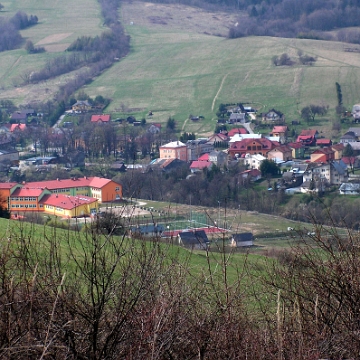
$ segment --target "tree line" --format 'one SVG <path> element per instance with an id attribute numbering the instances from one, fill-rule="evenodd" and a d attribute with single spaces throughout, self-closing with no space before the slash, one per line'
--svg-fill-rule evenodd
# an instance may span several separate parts
<path id="1" fill-rule="evenodd" d="M 248 18 L 240 17 L 237 26 L 233 26 L 229 31 L 229 37 L 233 38 L 253 35 L 264 36 L 293 37 L 322 39 L 327 40 L 336 40 L 352 42 L 357 42 L 359 38 L 357 31 L 344 29 L 337 35 L 330 35 L 324 32 L 336 29 L 359 26 L 360 22 L 360 10 L 358 1 L 348 1 L 350 0 L 336 1 L 332 0 L 328 1 L 320 0 L 315 1 L 309 0 L 302 1 L 290 0 L 279 1 L 275 0 L 266 2 L 254 0 L 241 2 L 243 8 L 247 10 L 248 14 Z"/>
<path id="2" fill-rule="evenodd" d="M 19 31 L 33 25 L 37 24 L 38 20 L 37 15 L 32 15 L 28 16 L 27 14 L 19 10 L 14 16 L 10 18 L 0 17 L 0 51 L 12 50 L 18 47 L 22 43 L 23 39 Z"/>

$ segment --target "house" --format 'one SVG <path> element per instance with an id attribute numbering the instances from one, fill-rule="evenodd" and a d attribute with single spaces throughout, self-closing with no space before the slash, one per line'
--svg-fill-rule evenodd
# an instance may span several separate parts
<path id="1" fill-rule="evenodd" d="M 92 105 L 86 100 L 84 101 L 80 100 L 73 104 L 72 106 L 72 110 L 75 112 L 86 112 L 92 109 Z"/>
<path id="2" fill-rule="evenodd" d="M 296 142 L 304 144 L 306 146 L 313 146 L 316 144 L 316 140 L 318 133 L 318 131 L 316 130 L 302 130 L 300 134 L 297 138 Z"/>
<path id="3" fill-rule="evenodd" d="M 253 234 L 249 232 L 245 232 L 247 233 L 241 233 L 233 234 L 232 236 L 230 245 L 233 247 L 246 247 L 253 246 Z"/>
<path id="4" fill-rule="evenodd" d="M 178 237 L 178 243 L 179 245 L 189 249 L 198 249 L 205 250 L 209 248 L 210 242 L 204 230 L 198 230 L 194 231 L 187 231 L 179 232 Z"/>
<path id="5" fill-rule="evenodd" d="M 214 145 L 214 143 L 223 143 L 228 142 L 229 138 L 227 135 L 220 133 L 218 133 L 213 135 L 208 138 L 208 143 L 210 143 Z"/>
<path id="6" fill-rule="evenodd" d="M 286 141 L 288 129 L 289 128 L 285 125 L 286 126 L 274 126 L 270 134 L 271 137 L 278 137 L 280 142 L 280 143 L 284 144 Z"/>
<path id="7" fill-rule="evenodd" d="M 358 157 L 350 156 L 352 157 L 342 157 L 342 159 L 341 159 L 346 165 L 349 170 L 352 170 L 356 168 L 359 168 L 360 162 Z"/>
<path id="8" fill-rule="evenodd" d="M 267 153 L 276 147 L 280 145 L 280 143 L 271 141 L 265 138 L 260 138 L 258 139 L 246 139 L 232 143 L 231 144 L 228 151 L 229 156 L 233 158 L 237 157 L 236 158 L 244 156 L 247 154 L 254 154 L 267 155 Z"/>
<path id="9" fill-rule="evenodd" d="M 154 170 L 160 170 L 164 172 L 170 172 L 176 170 L 180 168 L 186 167 L 188 168 L 189 166 L 187 162 L 182 160 L 173 158 L 169 159 L 163 159 L 159 158 L 154 160 L 150 163 L 150 168 Z M 126 167 L 130 168 L 129 165 Z"/>
<path id="10" fill-rule="evenodd" d="M 265 113 L 262 114 L 262 121 L 265 122 L 280 123 L 284 123 L 285 121 L 285 117 L 283 113 L 274 109 L 271 109 L 269 112 Z"/>
<path id="11" fill-rule="evenodd" d="M 251 170 L 246 170 L 240 173 L 239 175 L 240 175 L 242 179 L 252 181 L 256 181 L 261 179 L 261 174 L 260 170 L 256 169 L 249 169 Z"/>
<path id="12" fill-rule="evenodd" d="M 339 193 L 343 195 L 359 195 L 360 193 L 360 183 L 354 183 L 348 182 L 346 183 L 342 183 L 339 189 Z"/>
<path id="13" fill-rule="evenodd" d="M 56 157 L 34 157 L 24 160 L 20 160 L 19 163 L 19 167 L 21 171 L 24 171 L 29 168 L 36 169 L 40 167 L 48 168 L 49 169 L 57 166 L 58 160 Z"/>
<path id="14" fill-rule="evenodd" d="M 292 160 L 292 150 L 289 146 L 285 145 L 281 145 L 281 146 L 276 147 L 268 152 L 267 154 L 267 158 L 270 160 L 274 160 L 275 162 L 282 161 L 287 161 Z"/>
<path id="15" fill-rule="evenodd" d="M 244 164 L 249 167 L 247 168 L 254 169 L 260 169 L 261 164 L 266 158 L 265 156 L 258 154 L 246 154 L 244 158 Z"/>
<path id="16" fill-rule="evenodd" d="M 202 155 L 196 160 L 201 161 L 210 161 L 209 158 L 209 153 L 207 153 Z"/>
<path id="17" fill-rule="evenodd" d="M 248 134 L 248 132 L 245 128 L 241 127 L 242 128 L 234 128 L 228 131 L 228 137 L 232 138 L 235 134 L 239 134 L 243 135 Z"/>
<path id="18" fill-rule="evenodd" d="M 334 152 L 334 159 L 336 160 L 340 160 L 343 156 L 343 152 L 345 147 L 344 144 L 340 143 L 339 144 L 335 144 L 331 146 L 331 148 Z"/>
<path id="19" fill-rule="evenodd" d="M 15 150 L 0 150 L 0 163 L 5 162 L 9 162 L 13 164 L 17 164 L 19 160 L 19 152 Z"/>
<path id="20" fill-rule="evenodd" d="M 304 157 L 306 147 L 300 142 L 292 142 L 287 144 L 292 150 L 292 158 L 295 159 L 303 159 Z"/>
<path id="21" fill-rule="evenodd" d="M 149 129 L 148 127 L 147 132 L 154 135 L 160 133 L 161 131 L 161 124 L 157 123 L 153 123 L 155 124 L 150 124 Z"/>
<path id="22" fill-rule="evenodd" d="M 17 123 L 26 123 L 27 121 L 28 116 L 26 112 L 20 111 L 16 111 L 12 113 L 10 117 L 10 120 L 15 121 Z"/>
<path id="23" fill-rule="evenodd" d="M 119 172 L 126 172 L 126 167 L 124 163 L 122 162 L 115 162 L 110 166 L 111 170 Z"/>
<path id="24" fill-rule="evenodd" d="M 303 182 L 310 181 L 314 181 L 317 183 L 321 183 L 333 185 L 336 184 L 340 184 L 344 182 L 348 182 L 348 172 L 346 164 L 340 160 L 334 160 L 327 163 L 310 163 L 307 169 L 303 175 Z"/>
<path id="25" fill-rule="evenodd" d="M 353 131 L 349 131 L 342 135 L 339 141 L 343 144 L 350 143 L 358 141 L 358 135 L 357 137 Z"/>
<path id="26" fill-rule="evenodd" d="M 316 146 L 324 147 L 328 147 L 332 145 L 332 141 L 331 139 L 321 138 L 322 139 L 317 139 L 316 142 Z"/>
<path id="27" fill-rule="evenodd" d="M 350 127 L 348 130 L 348 132 L 353 132 L 357 138 L 360 138 L 360 127 Z"/>
<path id="28" fill-rule="evenodd" d="M 329 147 L 324 147 L 326 148 L 321 148 L 316 150 L 310 155 L 311 159 L 311 162 L 327 162 L 331 161 L 335 159 L 334 156 L 335 152 Z"/>
<path id="29" fill-rule="evenodd" d="M 132 236 L 151 236 L 149 237 L 157 236 L 161 236 L 164 231 L 164 226 L 160 224 L 149 224 L 147 225 L 141 225 L 133 227 L 130 228 L 130 232 Z"/>
<path id="30" fill-rule="evenodd" d="M 19 131 L 23 131 L 27 129 L 27 125 L 25 124 L 10 124 L 9 131 L 12 133 Z"/>
<path id="31" fill-rule="evenodd" d="M 188 161 L 187 152 L 187 145 L 179 141 L 174 141 L 159 147 L 160 157 L 162 159 L 177 159 L 185 161 Z"/>
<path id="32" fill-rule="evenodd" d="M 122 185 L 119 184 L 109 179 L 97 177 L 86 177 L 82 178 L 60 179 L 35 182 L 31 182 L 24 184 L 29 188 L 47 188 L 51 193 L 75 196 L 86 196 L 98 199 L 99 203 L 121 200 L 122 196 Z"/>
<path id="33" fill-rule="evenodd" d="M 193 161 L 198 159 L 201 155 L 205 153 L 209 153 L 214 150 L 214 146 L 213 144 L 208 142 L 207 138 L 202 138 L 204 139 L 199 138 L 201 139 L 192 140 L 188 140 L 186 143 L 187 151 L 187 160 L 189 161 Z"/>
<path id="34" fill-rule="evenodd" d="M 355 104 L 352 109 L 352 112 L 351 113 L 353 117 L 355 122 L 358 122 L 360 119 L 360 106 L 359 104 Z"/>
<path id="35" fill-rule="evenodd" d="M 109 114 L 103 114 L 101 115 L 92 115 L 91 118 L 91 122 L 94 123 L 109 123 L 111 119 L 111 115 Z"/>
<path id="36" fill-rule="evenodd" d="M 227 155 L 225 152 L 221 151 L 213 151 L 209 153 L 209 161 L 213 163 L 215 165 L 221 168 L 223 168 L 227 163 Z"/>
<path id="37" fill-rule="evenodd" d="M 190 164 L 190 169 L 192 173 L 201 171 L 205 169 L 205 168 L 210 169 L 213 165 L 213 163 L 209 161 L 193 161 L 191 165 Z"/>
<path id="38" fill-rule="evenodd" d="M 228 121 L 226 121 L 230 124 L 240 123 L 244 123 L 246 122 L 245 115 L 247 114 L 243 113 L 231 113 L 231 114 Z"/>
<path id="39" fill-rule="evenodd" d="M 286 188 L 291 188 L 300 186 L 303 182 L 303 176 L 302 174 L 290 171 L 289 171 L 282 173 L 282 181 Z"/>

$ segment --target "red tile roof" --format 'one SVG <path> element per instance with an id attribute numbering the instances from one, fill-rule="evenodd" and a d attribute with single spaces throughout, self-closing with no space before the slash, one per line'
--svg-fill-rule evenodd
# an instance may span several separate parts
<path id="1" fill-rule="evenodd" d="M 109 122 L 110 120 L 110 114 L 104 114 L 100 115 L 92 115 L 91 120 L 91 122 L 100 122 L 98 121 L 105 122 Z"/>
<path id="2" fill-rule="evenodd" d="M 300 134 L 298 135 L 301 136 L 309 136 L 313 137 L 318 133 L 317 130 L 308 129 L 306 130 L 302 130 Z"/>
<path id="3" fill-rule="evenodd" d="M 316 142 L 317 145 L 331 145 L 332 141 L 331 139 L 317 139 Z"/>
<path id="4" fill-rule="evenodd" d="M 338 150 L 343 150 L 345 147 L 343 143 L 338 143 L 340 144 L 336 144 L 331 146 L 333 150 L 340 151 Z"/>
<path id="5" fill-rule="evenodd" d="M 27 187 L 21 187 L 23 188 L 19 188 L 14 191 L 11 196 L 12 197 L 16 196 L 17 198 L 18 196 L 25 197 L 37 197 L 41 195 L 44 191 L 46 189 L 42 188 L 38 187 L 39 188 Z"/>
<path id="6" fill-rule="evenodd" d="M 202 155 L 198 158 L 198 161 L 209 161 L 209 154 L 207 153 Z"/>
<path id="7" fill-rule="evenodd" d="M 285 133 L 288 129 L 288 127 L 286 126 L 274 126 L 272 132 Z"/>
<path id="8" fill-rule="evenodd" d="M 305 146 L 300 142 L 291 142 L 293 143 L 288 143 L 287 145 L 292 148 L 296 149 L 301 148 L 305 148 Z"/>
<path id="9" fill-rule="evenodd" d="M 58 194 L 51 194 L 49 195 L 45 195 L 41 201 L 38 203 L 45 205 L 57 207 L 68 210 L 74 209 L 76 207 L 86 204 L 90 204 L 97 201 L 97 199 L 95 198 L 84 196 L 69 196 Z"/>
<path id="10" fill-rule="evenodd" d="M 193 161 L 190 167 L 190 169 L 202 169 L 210 167 L 212 164 L 211 162 L 207 161 Z"/>
<path id="11" fill-rule="evenodd" d="M 228 133 L 228 136 L 231 137 L 235 135 L 236 134 L 248 134 L 248 132 L 245 128 L 241 127 L 242 128 L 235 128 L 231 129 Z"/>
<path id="12" fill-rule="evenodd" d="M 14 182 L 11 182 L 7 183 L 0 183 L 0 189 L 12 189 L 15 185 L 19 185 L 18 184 Z"/>
<path id="13" fill-rule="evenodd" d="M 342 157 L 341 161 L 342 160 L 346 165 L 354 165 L 355 161 L 356 163 L 357 158 L 355 157 Z"/>
<path id="14" fill-rule="evenodd" d="M 83 178 L 79 178 L 52 180 L 36 182 L 32 182 L 26 183 L 27 187 L 38 188 L 45 187 L 51 190 L 62 188 L 87 187 L 102 188 L 113 180 L 108 179 L 96 177 L 85 177 Z"/>
<path id="15" fill-rule="evenodd" d="M 280 146 L 280 143 L 276 141 L 272 141 L 266 138 L 260 138 L 258 139 L 244 139 L 240 141 L 237 141 L 231 144 L 229 150 L 241 150 L 245 151 L 246 150 L 248 145 L 252 144 L 254 142 L 257 144 L 261 143 L 262 149 L 263 150 L 270 150 L 278 146 Z"/>

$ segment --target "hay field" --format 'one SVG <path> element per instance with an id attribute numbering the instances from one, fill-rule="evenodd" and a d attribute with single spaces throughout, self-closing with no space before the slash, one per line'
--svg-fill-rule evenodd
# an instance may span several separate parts
<path id="1" fill-rule="evenodd" d="M 91 0 L 73 1 L 67 0 L 46 2 L 35 0 L 14 0 L 10 1 L 2 1 L 4 8 L 0 15 L 2 17 L 14 15 L 19 10 L 38 16 L 39 22 L 37 25 L 21 31 L 22 36 L 25 40 L 29 39 L 35 44 L 46 47 L 47 52 L 39 54 L 27 54 L 24 49 L 19 49 L 0 53 L 0 99 L 10 99 L 19 104 L 37 100 L 41 102 L 58 90 L 58 85 L 64 81 L 64 77 L 36 86 L 27 86 L 20 89 L 13 86 L 20 83 L 20 78 L 21 74 L 39 69 L 45 64 L 48 59 L 64 51 L 70 43 L 80 36 L 85 35 L 89 35 L 93 36 L 103 31 L 102 22 L 99 5 L 97 0 Z M 47 90 L 45 93 L 42 88 Z"/>
<path id="2" fill-rule="evenodd" d="M 335 82 L 339 82 L 342 87 L 344 105 L 351 108 L 353 104 L 360 101 L 360 54 L 345 52 L 344 48 L 352 45 L 333 42 L 263 37 L 253 37 L 231 40 L 216 36 L 207 35 L 203 28 L 199 32 L 196 26 L 198 22 L 205 23 L 207 15 L 209 25 L 214 14 L 204 14 L 199 10 L 199 19 L 192 15 L 194 26 L 178 27 L 182 19 L 187 19 L 186 14 L 179 6 L 161 4 L 160 14 L 166 14 L 154 20 L 157 4 L 131 2 L 123 4 L 122 11 L 123 21 L 132 40 L 132 51 L 125 59 L 118 63 L 87 87 L 86 91 L 92 96 L 100 92 L 114 99 L 108 110 L 119 113 L 125 108 L 127 113 L 132 113 L 139 117 L 144 116 L 151 109 L 154 113 L 153 121 L 165 122 L 169 115 L 174 116 L 179 127 L 202 134 L 210 133 L 214 128 L 215 113 L 220 103 L 243 102 L 250 103 L 261 111 L 265 111 L 273 107 L 285 113 L 288 120 L 299 118 L 301 108 L 311 103 L 327 103 L 332 111 L 337 104 Z M 274 67 L 270 59 L 285 52 L 295 59 L 300 48 L 304 53 L 318 57 L 317 62 L 312 66 L 295 65 L 291 67 Z M 188 121 L 184 124 L 189 115 L 205 115 L 205 120 L 195 124 Z M 170 22 L 170 18 L 178 20 L 175 26 Z M 163 11 L 164 6 L 169 7 L 167 12 Z"/>

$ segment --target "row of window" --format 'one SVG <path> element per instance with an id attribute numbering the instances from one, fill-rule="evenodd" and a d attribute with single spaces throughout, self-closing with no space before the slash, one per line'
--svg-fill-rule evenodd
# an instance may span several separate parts
<path id="1" fill-rule="evenodd" d="M 37 198 L 35 197 L 13 197 L 12 196 L 11 201 L 36 201 Z"/>
<path id="2" fill-rule="evenodd" d="M 29 205 L 25 204 L 27 205 L 21 204 L 12 204 L 11 207 L 14 208 L 35 208 L 37 207 L 36 204 L 27 204 Z"/>

